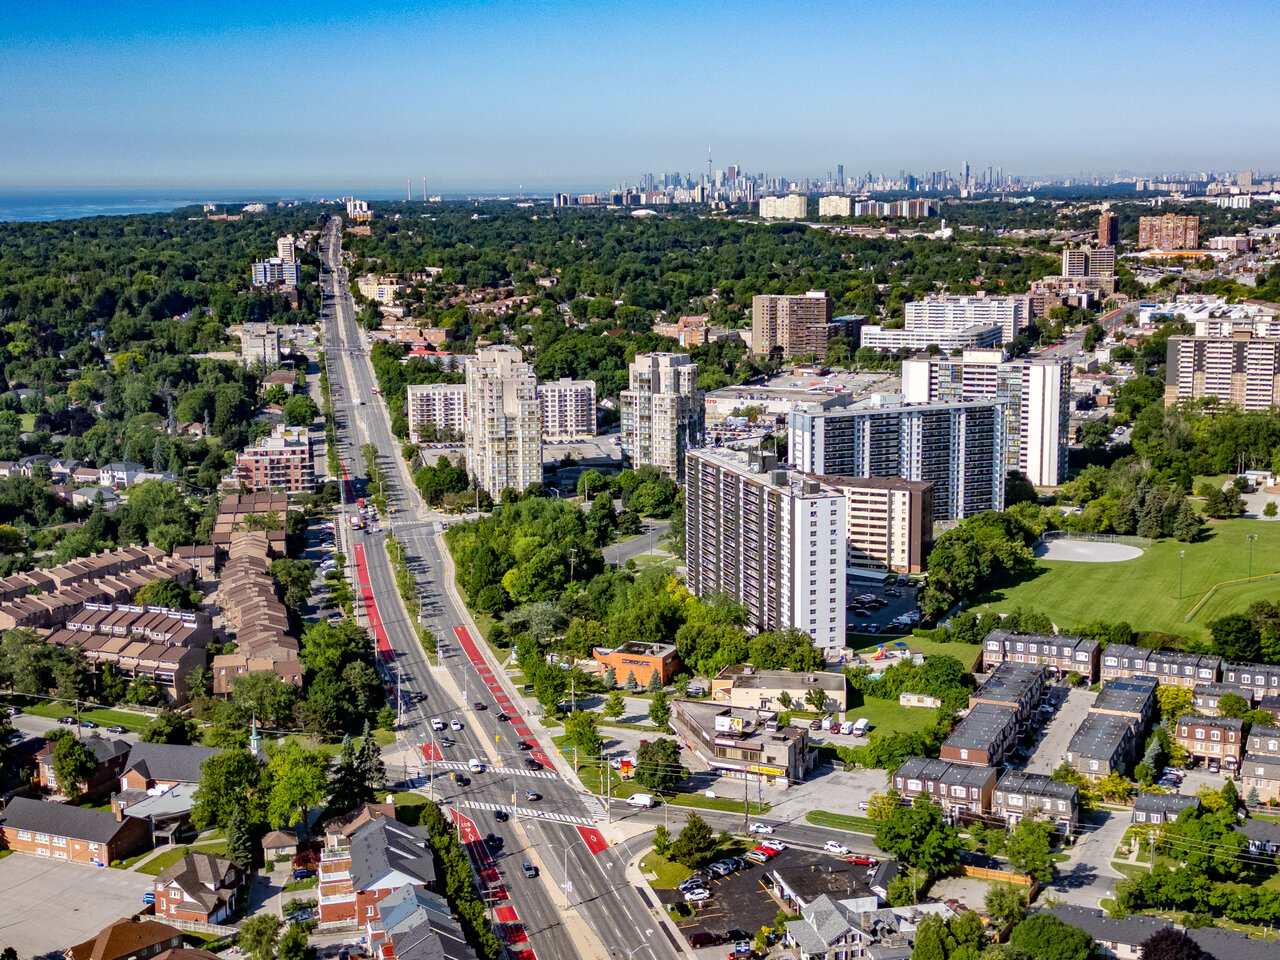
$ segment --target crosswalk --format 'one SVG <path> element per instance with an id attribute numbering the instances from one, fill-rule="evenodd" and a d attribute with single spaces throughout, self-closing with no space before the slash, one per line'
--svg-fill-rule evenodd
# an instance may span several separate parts
<path id="1" fill-rule="evenodd" d="M 592 821 L 597 822 L 603 821 L 608 819 L 608 813 L 602 799 L 592 794 L 586 793 L 579 793 L 579 797 L 590 814 Z"/>
<path id="2" fill-rule="evenodd" d="M 485 768 L 487 772 L 510 775 L 555 780 L 559 779 L 558 775 L 552 771 L 542 770 L 530 770 L 493 766 L 486 764 Z M 469 771 L 469 764 L 456 761 L 442 761 L 435 761 L 435 767 L 447 770 Z"/>
<path id="3" fill-rule="evenodd" d="M 479 801 L 469 801 L 463 801 L 463 806 L 477 810 L 494 811 L 500 810 L 521 817 L 554 821 L 579 826 L 590 826 L 593 821 L 582 817 L 534 808 L 505 805 Z"/>

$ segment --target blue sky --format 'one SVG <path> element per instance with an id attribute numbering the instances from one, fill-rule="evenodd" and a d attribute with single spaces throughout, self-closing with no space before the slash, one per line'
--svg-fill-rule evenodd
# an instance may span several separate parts
<path id="1" fill-rule="evenodd" d="M 1013 2 L 897 0 L 787 3 L 333 2 L 297 3 L 0 0 L 0 187 L 120 186 L 402 191 L 407 176 L 433 191 L 604 186 L 651 171 L 702 171 L 710 141 L 716 165 L 795 176 L 821 175 L 843 162 L 846 172 L 957 169 L 962 162 L 1029 174 L 1255 168 L 1280 169 L 1280 64 L 1273 47 L 1280 30 L 1280 2 L 1183 1 Z"/>

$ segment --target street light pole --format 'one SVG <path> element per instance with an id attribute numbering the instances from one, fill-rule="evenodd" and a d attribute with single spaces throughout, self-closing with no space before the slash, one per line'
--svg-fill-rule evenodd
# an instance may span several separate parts
<path id="1" fill-rule="evenodd" d="M 1183 599 L 1183 559 L 1185 556 L 1185 550 L 1180 550 L 1179 553 L 1180 562 L 1179 567 L 1179 600 Z"/>
<path id="2" fill-rule="evenodd" d="M 1257 538 L 1257 534 L 1250 534 L 1245 536 L 1249 544 L 1249 557 L 1248 576 L 1252 577 L 1252 553 L 1253 543 Z"/>

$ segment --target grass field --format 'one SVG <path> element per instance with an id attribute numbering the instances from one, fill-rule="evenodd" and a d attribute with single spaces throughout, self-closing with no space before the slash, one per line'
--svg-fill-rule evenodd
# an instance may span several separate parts
<path id="1" fill-rule="evenodd" d="M 915 732 L 936 721 L 936 710 L 925 708 L 911 708 L 902 706 L 895 700 L 885 700 L 867 697 L 855 691 L 851 693 L 849 709 L 845 715 L 850 721 L 865 718 L 870 721 L 870 731 L 882 733 L 897 732 Z"/>
<path id="2" fill-rule="evenodd" d="M 142 714 L 108 709 L 93 709 L 80 712 L 80 718 L 91 720 L 101 727 L 119 725 L 135 732 L 143 731 L 150 722 L 150 717 Z M 54 720 L 67 715 L 74 715 L 74 709 L 63 703 L 49 701 L 45 702 L 27 702 L 29 698 L 17 696 L 3 698 L 6 703 L 10 702 L 20 705 L 24 713 Z M 58 726 L 54 722 L 50 728 Z"/>
<path id="3" fill-rule="evenodd" d="M 1221 588 L 1189 623 L 1182 620 L 1216 583 L 1246 576 L 1250 573 L 1250 547 L 1246 535 L 1258 536 L 1252 545 L 1252 575 L 1280 573 L 1280 525 L 1264 520 L 1237 519 L 1211 522 L 1198 542 L 1186 545 L 1172 540 L 1155 542 L 1137 559 L 1116 563 L 1041 562 L 1042 573 L 1026 581 L 977 598 L 973 606 L 978 610 L 989 604 L 992 610 L 1007 611 L 1020 606 L 1047 614 L 1062 631 L 1087 620 L 1127 621 L 1135 630 L 1160 632 L 1207 639 L 1209 622 L 1228 613 L 1242 610 L 1255 600 L 1280 600 L 1280 578 Z M 1186 551 L 1182 566 L 1182 592 L 1179 598 L 1179 551 Z"/>
<path id="4" fill-rule="evenodd" d="M 158 855 L 151 860 L 137 868 L 137 872 L 157 876 L 182 859 L 188 852 L 193 851 L 221 855 L 225 854 L 226 848 L 225 840 L 212 843 L 200 844 L 192 846 L 179 846 Z"/>
<path id="5" fill-rule="evenodd" d="M 961 661 L 967 667 L 971 666 L 981 653 L 981 644 L 941 643 L 918 636 L 909 635 L 900 638 L 896 637 L 890 638 L 885 642 L 891 644 L 904 641 L 910 649 L 919 650 L 926 656 L 942 653 L 953 656 Z M 879 642 L 860 648 L 858 652 L 874 654 L 878 651 Z"/>
<path id="6" fill-rule="evenodd" d="M 821 810 L 815 810 L 807 813 L 804 819 L 817 826 L 838 829 L 870 835 L 874 835 L 876 826 L 873 822 L 865 817 L 835 813 Z"/>

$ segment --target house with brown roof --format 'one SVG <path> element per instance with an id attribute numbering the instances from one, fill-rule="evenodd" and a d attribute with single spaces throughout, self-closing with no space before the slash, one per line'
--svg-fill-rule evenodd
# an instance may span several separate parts
<path id="1" fill-rule="evenodd" d="M 208 923 L 222 923 L 234 912 L 237 893 L 243 879 L 242 871 L 229 859 L 205 853 L 189 852 L 186 856 L 159 875 L 153 883 L 156 916 L 168 919 Z"/>
<path id="2" fill-rule="evenodd" d="M 385 803 L 371 803 L 367 802 L 360 805 L 353 811 L 330 819 L 324 824 L 325 842 L 326 848 L 335 848 L 348 846 L 353 833 L 370 821 L 382 818 L 395 818 L 395 804 Z"/>
<path id="3" fill-rule="evenodd" d="M 182 932 L 175 927 L 150 919 L 121 919 L 104 928 L 93 938 L 68 948 L 64 953 L 66 960 L 138 960 L 155 957 L 164 952 L 182 947 Z"/>

